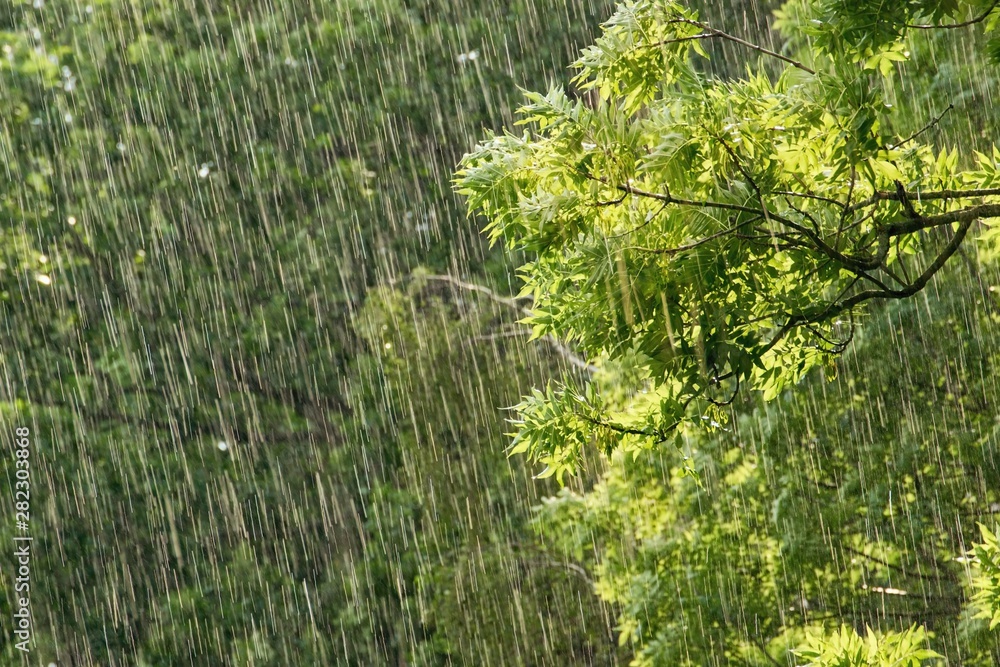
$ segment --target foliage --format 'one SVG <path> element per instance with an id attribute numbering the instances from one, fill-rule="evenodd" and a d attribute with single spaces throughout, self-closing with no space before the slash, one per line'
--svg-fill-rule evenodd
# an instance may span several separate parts
<path id="1" fill-rule="evenodd" d="M 706 407 L 726 405 L 741 387 L 759 389 L 770 399 L 848 344 L 864 307 L 871 301 L 906 298 L 922 290 L 956 252 L 975 224 L 1000 214 L 996 198 L 997 149 L 975 155 L 977 167 L 963 168 L 958 150 L 935 150 L 918 142 L 920 131 L 904 137 L 889 130 L 895 108 L 884 102 L 898 48 L 888 60 L 856 62 L 840 51 L 814 50 L 812 67 L 761 47 L 749 47 L 787 63 L 777 79 L 750 72 L 735 81 L 701 74 L 691 62 L 702 38 L 732 39 L 675 2 L 643 0 L 622 5 L 593 46 L 576 62 L 578 87 L 599 91 L 599 103 L 593 108 L 555 88 L 545 95 L 529 93 L 518 122 L 533 127 L 522 135 L 490 136 L 465 158 L 455 180 L 471 211 L 485 215 L 489 237 L 533 256 L 520 267 L 525 293 L 535 299 L 529 322 L 537 335 L 554 335 L 572 344 L 590 359 L 636 354 L 647 368 L 646 389 L 656 399 L 632 417 L 654 425 L 632 436 L 662 440 L 665 432 L 705 415 Z M 552 468 L 554 459 L 573 457 L 535 427 L 552 420 L 524 419 L 520 441 L 532 443 L 527 454 Z M 576 409 L 558 400 L 550 406 L 554 414 Z M 603 424 L 621 421 L 613 414 L 595 419 Z M 538 413 L 537 400 L 525 404 Z"/>
<path id="2" fill-rule="evenodd" d="M 979 610 L 978 618 L 983 618 L 989 621 L 989 630 L 994 630 L 1000 623 L 1000 534 L 992 531 L 980 523 L 980 529 L 983 542 L 974 546 L 973 553 L 976 560 L 977 572 L 973 582 L 977 591 L 973 599 Z"/>
<path id="3" fill-rule="evenodd" d="M 390 282 L 422 262 L 440 271 L 460 262 L 469 272 L 501 272 L 473 229 L 462 223 L 447 178 L 473 132 L 509 117 L 517 84 L 542 86 L 607 10 L 599 2 L 498 1 L 460 7 L 451 2 L 380 0 L 178 3 L 116 0 L 16 2 L 0 5 L 0 152 L 6 177 L 0 185 L 0 374 L 3 423 L 29 425 L 36 437 L 32 483 L 36 553 L 32 598 L 37 630 L 34 659 L 41 664 L 379 665 L 423 659 L 429 664 L 475 662 L 482 646 L 551 645 L 536 664 L 564 664 L 586 654 L 612 665 L 603 635 L 583 636 L 577 627 L 602 628 L 600 601 L 581 598 L 578 579 L 503 551 L 508 541 L 534 543 L 522 520 L 530 495 L 494 448 L 503 423 L 493 406 L 513 402 L 524 367 L 511 352 L 462 357 L 475 366 L 512 364 L 492 377 L 496 393 L 480 391 L 478 383 L 448 382 L 450 407 L 465 414 L 444 458 L 420 461 L 438 473 L 419 480 L 408 470 L 424 418 L 447 434 L 438 391 L 414 392 L 400 366 L 442 359 L 465 332 L 456 308 L 407 306 L 405 314 L 439 336 L 425 353 L 410 338 L 407 355 L 394 358 L 377 350 L 358 318 L 374 284 Z M 474 594 L 455 607 L 440 585 L 486 543 L 514 571 L 479 573 L 491 601 L 478 616 Z M 516 600 L 527 617 L 517 628 L 496 621 Z M 459 621 L 489 629 L 489 641 L 465 641 Z M 563 626 L 537 612 L 557 602 L 568 609 Z M 444 514 L 438 500 L 459 494 L 470 503 Z M 16 660 L 9 632 L 0 637 L 3 662 Z M 4 610 L 15 597 L 10 577 L 2 580 Z M 463 530 L 468 510 L 481 514 L 480 524 Z"/>
<path id="4" fill-rule="evenodd" d="M 636 647 L 636 665 L 698 665 L 724 659 L 758 665 L 770 664 L 765 651 L 780 661 L 802 642 L 807 627 L 871 626 L 880 632 L 901 631 L 915 622 L 933 627 L 932 649 L 966 665 L 992 665 L 1000 653 L 998 638 L 972 617 L 980 608 L 972 599 L 962 561 L 976 521 L 990 516 L 1000 501 L 996 419 L 997 315 L 982 299 L 976 279 L 960 269 L 947 274 L 946 289 L 935 300 L 899 302 L 871 317 L 852 347 L 836 364 L 832 381 L 816 372 L 769 404 L 752 394 L 733 403 L 730 423 L 713 431 L 691 431 L 681 448 L 651 448 L 631 457 L 618 450 L 598 484 L 565 490 L 541 505 L 535 521 L 554 551 L 593 571 L 597 593 L 618 606 L 621 641 Z M 994 269 L 982 277 L 991 284 L 999 278 Z"/>
<path id="5" fill-rule="evenodd" d="M 675 2 L 625 2 L 577 63 L 576 86 L 597 90 L 599 102 L 587 104 L 556 88 L 528 95 L 518 121 L 530 128 L 522 134 L 489 135 L 461 164 L 455 183 L 492 238 L 528 255 L 520 269 L 535 337 L 558 336 L 586 356 L 598 372 L 535 392 L 520 405 L 513 450 L 562 473 L 571 471 L 589 444 L 609 453 L 609 468 L 597 484 L 565 489 L 540 507 L 536 524 L 556 551 L 593 571 L 598 594 L 619 607 L 619 641 L 636 649 L 635 665 L 776 664 L 799 650 L 821 664 L 918 664 L 939 654 L 950 663 L 994 665 L 1000 648 L 981 620 L 986 584 L 974 600 L 962 562 L 972 522 L 993 512 L 997 502 L 995 385 L 996 343 L 995 262 L 996 172 L 1000 152 L 945 116 L 933 91 L 946 71 L 978 76 L 975 59 L 963 66 L 943 57 L 965 33 L 914 30 L 907 24 L 964 22 L 992 31 L 995 4 L 904 3 L 792 2 L 777 17 L 790 45 L 772 50 L 723 32 Z M 738 76 L 706 75 L 698 45 L 716 40 L 739 44 L 760 56 L 761 64 Z M 923 145 L 941 125 L 956 147 Z M 989 127 L 996 113 L 955 99 Z M 863 639 L 840 624 L 874 629 Z M 658 447 L 673 431 L 676 447 Z"/>
<path id="6" fill-rule="evenodd" d="M 937 653 L 923 648 L 927 638 L 922 628 L 913 627 L 901 633 L 887 633 L 879 637 L 871 628 L 866 628 L 866 635 L 863 639 L 852 629 L 843 625 L 839 630 L 829 635 L 820 633 L 812 635 L 803 647 L 796 651 L 797 655 L 808 660 L 807 667 L 919 667 L 925 660 L 940 657 Z"/>
<path id="7" fill-rule="evenodd" d="M 983 22 L 986 32 L 993 32 L 1000 17 L 996 3 L 991 0 L 909 0 L 890 4 L 879 4 L 857 0 L 792 0 L 776 13 L 776 27 L 783 30 L 790 21 L 811 41 L 815 48 L 825 53 L 844 55 L 853 62 L 863 62 L 866 68 L 890 70 L 893 62 L 904 61 L 907 56 L 904 47 L 905 38 L 909 30 L 953 29 Z"/>

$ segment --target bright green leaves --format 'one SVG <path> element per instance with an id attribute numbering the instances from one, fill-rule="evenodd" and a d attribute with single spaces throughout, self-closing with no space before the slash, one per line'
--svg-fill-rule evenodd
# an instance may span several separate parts
<path id="1" fill-rule="evenodd" d="M 509 451 L 511 455 L 527 453 L 535 460 L 544 464 L 545 468 L 538 474 L 539 478 L 555 477 L 561 484 L 566 473 L 572 474 L 580 464 L 587 442 L 585 434 L 589 429 L 588 421 L 596 418 L 591 415 L 598 413 L 585 397 L 565 387 L 554 388 L 550 385 L 544 392 L 535 390 L 515 408 L 519 417 L 513 422 L 518 428 Z"/>
<path id="2" fill-rule="evenodd" d="M 917 26 L 946 26 L 977 19 L 982 20 L 988 16 L 993 21 L 999 13 L 992 9 L 989 0 L 914 0 L 895 2 L 871 2 L 867 0 L 794 0 L 787 2 L 777 13 L 775 27 L 788 37 L 807 36 L 813 48 L 823 53 L 846 58 L 851 62 L 862 62 L 867 69 L 879 71 L 886 77 L 892 72 L 893 64 L 909 58 L 904 42 L 908 29 Z"/>
<path id="3" fill-rule="evenodd" d="M 698 42 L 704 32 L 697 22 L 697 15 L 676 2 L 660 2 L 630 1 L 621 5 L 615 14 L 603 27 L 603 33 L 593 46 L 586 49 L 574 66 L 581 71 L 574 81 L 582 88 L 598 90 L 602 99 L 616 101 L 626 113 L 632 113 L 649 102 L 667 85 L 686 75 L 694 76 L 686 64 L 687 52 L 692 48 L 705 55 Z"/>
<path id="4" fill-rule="evenodd" d="M 490 239 L 534 256 L 520 268 L 525 293 L 534 299 L 528 320 L 536 337 L 551 336 L 566 342 L 588 360 L 637 355 L 649 374 L 629 387 L 633 396 L 655 395 L 656 401 L 638 401 L 612 409 L 567 390 L 535 394 L 521 406 L 526 413 L 517 447 L 560 475 L 572 469 L 581 448 L 606 424 L 636 418 L 653 441 L 685 419 L 701 423 L 708 407 L 730 402 L 741 387 L 760 389 L 769 400 L 848 344 L 864 303 L 870 299 L 903 298 L 922 289 L 953 252 L 923 231 L 961 221 L 956 212 L 981 203 L 984 219 L 996 214 L 989 206 L 998 198 L 980 190 L 996 179 L 992 160 L 981 159 L 978 171 L 962 172 L 957 153 L 936 154 L 913 134 L 900 137 L 890 132 L 893 109 L 873 80 L 906 57 L 893 22 L 872 31 L 858 52 L 859 27 L 844 24 L 840 42 L 830 41 L 810 54 L 817 73 L 794 61 L 775 81 L 754 72 L 739 80 L 722 80 L 701 74 L 689 63 L 691 48 L 703 39 L 732 39 L 673 2 L 642 0 L 622 5 L 578 63 L 577 86 L 600 90 L 600 100 L 588 106 L 555 89 L 544 95 L 529 92 L 518 123 L 529 128 L 523 136 L 490 136 L 464 159 L 455 181 L 471 212 L 484 215 Z M 840 16 L 849 2 L 804 3 L 799 12 L 822 23 L 827 11 Z M 620 438 L 609 438 L 600 448 L 619 447 Z M 908 7 L 914 17 L 930 10 Z M 777 55 L 751 44 L 749 50 Z"/>
<path id="5" fill-rule="evenodd" d="M 458 192 L 467 197 L 468 205 L 481 212 L 491 221 L 484 230 L 493 242 L 507 235 L 527 232 L 520 220 L 518 204 L 521 191 L 530 186 L 531 175 L 522 165 L 530 159 L 530 151 L 527 138 L 520 139 L 507 134 L 501 137 L 492 137 L 478 146 L 476 151 L 467 155 L 463 162 L 465 168 L 458 172 L 459 179 Z"/>
<path id="6" fill-rule="evenodd" d="M 895 42 L 885 49 L 879 51 L 866 59 L 864 65 L 865 69 L 870 69 L 879 71 L 884 76 L 889 76 L 893 70 L 894 63 L 906 61 L 909 56 L 909 52 L 904 44 L 900 42 Z"/>
<path id="7" fill-rule="evenodd" d="M 684 410 L 666 391 L 643 392 L 638 396 L 628 396 L 621 404 L 629 408 L 613 411 L 614 419 L 608 417 L 611 406 L 597 389 L 598 383 L 592 383 L 577 391 L 563 384 L 549 385 L 545 391 L 535 390 L 514 408 L 518 416 L 510 421 L 517 427 L 509 451 L 510 455 L 523 454 L 545 466 L 537 478 L 555 477 L 561 486 L 567 473 L 572 475 L 580 466 L 588 450 L 599 451 L 609 455 L 615 450 L 624 449 L 635 455 L 649 443 L 666 440 L 671 434 L 657 426 L 669 419 L 677 419 Z"/>
<path id="8" fill-rule="evenodd" d="M 807 660 L 806 667 L 920 667 L 922 661 L 942 656 L 926 648 L 927 634 L 923 628 L 914 626 L 902 632 L 877 633 L 868 627 L 865 638 L 858 635 L 854 629 L 843 625 L 839 630 L 829 634 L 818 632 L 810 636 L 805 645 L 796 651 L 797 655 Z"/>
<path id="9" fill-rule="evenodd" d="M 980 524 L 979 526 L 983 542 L 974 546 L 973 552 L 977 565 L 973 583 L 976 590 L 973 600 L 974 605 L 978 608 L 977 618 L 988 619 L 990 631 L 1000 625 L 1000 530 L 995 532 Z"/>

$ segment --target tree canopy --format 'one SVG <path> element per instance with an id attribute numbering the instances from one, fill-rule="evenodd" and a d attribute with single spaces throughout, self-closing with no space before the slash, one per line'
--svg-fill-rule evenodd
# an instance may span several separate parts
<path id="1" fill-rule="evenodd" d="M 908 133 L 890 93 L 896 64 L 910 57 L 904 39 L 911 20 L 957 14 L 955 3 L 902 3 L 903 11 L 882 13 L 866 3 L 815 2 L 787 7 L 782 22 L 817 34 L 806 57 L 785 55 L 715 29 L 679 3 L 642 0 L 623 4 L 575 64 L 577 88 L 596 91 L 596 104 L 587 104 L 556 87 L 545 94 L 529 93 L 516 123 L 527 127 L 523 134 L 490 135 L 465 158 L 455 180 L 471 211 L 486 216 L 489 237 L 531 256 L 518 270 L 533 301 L 530 321 L 536 336 L 553 335 L 572 344 L 589 359 L 629 363 L 642 376 L 644 388 L 626 411 L 609 409 L 598 392 L 558 384 L 532 394 L 521 404 L 515 448 L 547 464 L 546 473 L 562 474 L 574 468 L 583 445 L 593 436 L 605 450 L 665 441 L 682 423 L 716 422 L 741 387 L 759 389 L 770 399 L 848 345 L 865 308 L 873 301 L 908 298 L 924 289 L 971 235 L 980 237 L 984 253 L 995 253 L 992 220 L 1000 215 L 999 149 L 980 152 L 935 147 L 922 142 L 939 117 Z M 773 77 L 759 66 L 734 79 L 707 74 L 697 65 L 706 40 L 733 40 L 761 59 L 774 59 L 784 67 Z"/>

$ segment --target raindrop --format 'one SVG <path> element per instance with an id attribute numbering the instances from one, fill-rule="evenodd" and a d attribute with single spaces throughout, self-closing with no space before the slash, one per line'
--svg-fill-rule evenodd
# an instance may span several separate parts
<path id="1" fill-rule="evenodd" d="M 41 284 L 46 286 L 51 285 L 52 281 L 51 277 L 45 274 L 37 274 L 35 278 L 37 282 Z"/>
<path id="2" fill-rule="evenodd" d="M 216 447 L 217 445 L 218 450 L 223 452 L 228 451 L 229 447 L 229 444 L 225 441 L 221 440 L 219 441 L 218 441 Z"/>

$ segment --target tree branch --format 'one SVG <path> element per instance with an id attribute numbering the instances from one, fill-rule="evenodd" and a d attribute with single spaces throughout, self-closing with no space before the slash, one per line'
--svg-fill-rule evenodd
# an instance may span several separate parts
<path id="1" fill-rule="evenodd" d="M 986 19 L 1000 3 L 1000 0 L 995 0 L 988 9 L 980 15 L 972 19 L 963 22 L 952 24 L 906 24 L 905 27 L 915 29 L 929 30 L 936 29 L 953 29 L 965 27 L 980 23 Z"/>
<path id="2" fill-rule="evenodd" d="M 954 108 L 954 104 L 950 103 L 947 108 L 943 111 L 929 123 L 904 140 L 897 144 L 888 148 L 897 149 L 915 139 L 938 124 L 945 115 Z"/>
<path id="3" fill-rule="evenodd" d="M 521 306 L 518 302 L 522 300 L 531 300 L 530 296 L 510 297 L 505 297 L 486 287 L 477 284 L 465 282 L 460 279 L 450 275 L 444 274 L 421 275 L 420 278 L 433 281 L 446 282 L 464 290 L 477 292 L 486 296 L 492 301 L 520 310 L 526 314 L 530 314 L 529 310 Z"/>
<path id="4" fill-rule="evenodd" d="M 751 223 L 761 220 L 760 216 L 743 221 L 733 226 L 688 244 L 678 246 L 670 248 L 649 248 L 636 246 L 625 248 L 627 250 L 636 250 L 652 254 L 661 254 L 672 255 L 699 247 L 721 237 L 732 233 Z"/>
<path id="5" fill-rule="evenodd" d="M 516 310 L 527 316 L 532 316 L 532 311 L 518 303 L 523 300 L 532 301 L 531 296 L 505 297 L 486 287 L 476 284 L 463 281 L 453 276 L 445 274 L 432 274 L 419 276 L 424 279 L 448 283 L 463 290 L 470 291 L 485 295 L 491 300 L 499 304 L 507 306 Z M 578 355 L 553 336 L 548 335 L 541 338 L 552 346 L 555 351 L 574 367 L 592 373 L 596 372 L 597 368 Z"/>
<path id="6" fill-rule="evenodd" d="M 967 199 L 991 196 L 1000 196 L 1000 188 L 992 188 L 988 189 L 956 190 L 946 190 L 926 192 L 906 193 L 909 198 L 915 193 L 917 201 L 932 200 Z M 881 201 L 900 201 L 899 192 L 878 191 L 868 198 L 847 207 L 848 213 L 870 206 Z"/>
<path id="7" fill-rule="evenodd" d="M 890 237 L 911 233 L 930 228 L 951 224 L 956 222 L 961 223 L 971 222 L 981 218 L 991 218 L 1000 217 L 1000 204 L 985 204 L 950 212 L 929 216 L 922 216 L 902 221 L 891 223 L 884 228 Z"/>
<path id="8" fill-rule="evenodd" d="M 636 188 L 630 184 L 622 184 L 617 186 L 619 190 L 638 196 L 654 199 L 665 203 L 704 208 L 713 208 L 748 213 L 764 217 L 764 211 L 754 208 L 723 202 L 690 200 L 677 198 L 668 193 L 666 194 L 655 193 Z"/>
<path id="9" fill-rule="evenodd" d="M 823 314 L 824 318 L 838 314 L 863 302 L 874 298 L 895 299 L 906 298 L 920 291 L 958 249 L 976 218 L 972 217 L 964 221 L 943 251 L 927 269 L 912 283 L 908 287 L 898 290 L 867 290 L 859 293 L 849 298 L 829 312 Z"/>
<path id="10" fill-rule="evenodd" d="M 810 74 L 815 74 L 816 72 L 802 63 L 786 56 L 756 44 L 747 41 L 719 30 L 699 21 L 683 18 L 677 18 L 668 22 L 671 23 L 682 23 L 695 26 L 703 30 L 711 36 L 720 38 L 731 41 L 761 53 L 785 62 L 797 68 Z"/>

